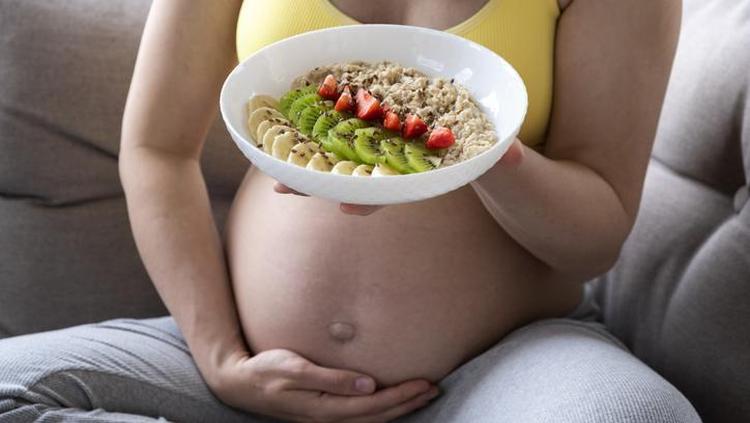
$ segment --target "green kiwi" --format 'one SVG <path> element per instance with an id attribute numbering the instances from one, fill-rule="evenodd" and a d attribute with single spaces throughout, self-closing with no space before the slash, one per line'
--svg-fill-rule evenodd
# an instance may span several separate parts
<path id="1" fill-rule="evenodd" d="M 340 134 L 334 131 L 329 133 L 328 141 L 334 153 L 350 161 L 360 162 L 360 159 L 354 150 L 353 141 L 353 134 Z"/>
<path id="2" fill-rule="evenodd" d="M 382 129 L 374 127 L 364 128 L 355 130 L 353 144 L 354 150 L 360 161 L 367 164 L 374 165 L 378 163 L 378 158 L 383 154 L 380 150 L 379 142 L 386 137 L 386 133 Z"/>
<path id="3" fill-rule="evenodd" d="M 308 107 L 314 104 L 322 101 L 322 97 L 320 97 L 316 92 L 311 94 L 306 94 L 298 98 L 294 101 L 290 107 L 288 117 L 291 122 L 297 126 L 302 111 Z"/>
<path id="4" fill-rule="evenodd" d="M 312 129 L 312 138 L 320 143 L 324 137 L 326 138 L 329 130 L 345 119 L 345 116 L 336 110 L 328 110 L 319 116 Z"/>
<path id="5" fill-rule="evenodd" d="M 414 143 L 408 143 L 404 145 L 404 154 L 407 160 L 408 165 L 417 172 L 423 172 L 433 170 L 438 166 L 434 163 L 439 163 L 440 157 L 432 156 L 430 153 L 423 145 Z"/>
<path id="6" fill-rule="evenodd" d="M 311 105 L 304 109 L 300 114 L 297 124 L 300 131 L 305 135 L 310 136 L 316 122 L 321 115 L 332 108 L 331 102 L 319 102 Z"/>
<path id="7" fill-rule="evenodd" d="M 363 120 L 355 118 L 350 118 L 342 121 L 337 124 L 333 128 L 329 130 L 327 137 L 321 140 L 321 145 L 328 151 L 336 153 L 340 156 L 350 160 L 359 162 L 359 158 L 354 151 L 352 143 L 355 130 L 369 126 L 367 122 Z"/>
<path id="8" fill-rule="evenodd" d="M 289 119 L 289 111 L 291 106 L 295 100 L 304 95 L 315 93 L 318 91 L 313 85 L 308 86 L 292 90 L 289 91 L 282 96 L 279 101 L 279 108 L 282 113 Z"/>
<path id="9" fill-rule="evenodd" d="M 390 139 L 382 140 L 380 143 L 381 151 L 383 152 L 383 156 L 382 160 L 393 169 L 402 174 L 414 173 L 414 170 L 409 165 L 406 157 L 403 152 L 404 146 L 403 140 L 396 138 L 392 138 Z"/>

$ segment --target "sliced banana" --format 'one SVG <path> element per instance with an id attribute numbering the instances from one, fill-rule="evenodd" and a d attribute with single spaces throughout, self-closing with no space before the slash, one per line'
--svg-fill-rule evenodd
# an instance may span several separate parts
<path id="1" fill-rule="evenodd" d="M 274 98 L 270 96 L 266 95 L 257 95 L 248 100 L 248 116 L 258 109 L 262 107 L 269 107 L 278 110 L 279 108 L 279 102 Z"/>
<path id="2" fill-rule="evenodd" d="M 313 156 L 321 150 L 318 144 L 314 142 L 303 142 L 295 145 L 291 150 L 287 161 L 298 166 L 303 167 L 307 166 L 307 165 Z"/>
<path id="3" fill-rule="evenodd" d="M 301 141 L 295 132 L 287 132 L 279 135 L 274 139 L 272 146 L 272 156 L 285 161 L 288 159 L 291 150 L 295 144 Z"/>
<path id="4" fill-rule="evenodd" d="M 262 147 L 263 140 L 266 132 L 272 127 L 276 125 L 286 125 L 290 123 L 284 119 L 284 120 L 276 118 L 272 118 L 263 121 L 258 125 L 256 133 L 257 139 L 255 140 L 259 143 L 257 147 Z"/>
<path id="5" fill-rule="evenodd" d="M 306 167 L 307 169 L 325 172 L 330 172 L 337 162 L 339 161 L 337 156 L 335 154 L 328 152 L 321 152 L 313 155 Z"/>
<path id="6" fill-rule="evenodd" d="M 288 122 L 284 116 L 277 110 L 269 107 L 260 107 L 254 111 L 249 115 L 248 122 L 248 128 L 251 134 L 257 141 L 257 130 L 260 123 L 264 121 L 272 118 L 276 118 L 281 119 Z"/>
<path id="7" fill-rule="evenodd" d="M 334 174 L 347 175 L 351 175 L 352 173 L 359 165 L 358 163 L 351 161 L 341 161 L 336 163 L 334 167 L 332 168 L 331 173 Z"/>
<path id="8" fill-rule="evenodd" d="M 264 151 L 268 154 L 272 154 L 272 147 L 276 136 L 286 133 L 290 132 L 294 132 L 297 130 L 287 125 L 275 125 L 268 129 L 265 133 L 261 144 Z"/>
<path id="9" fill-rule="evenodd" d="M 358 166 L 352 171 L 351 175 L 354 176 L 371 176 L 371 175 L 373 171 L 373 167 L 369 165 L 363 164 Z"/>
<path id="10" fill-rule="evenodd" d="M 399 173 L 390 167 L 384 164 L 377 164 L 372 171 L 372 177 L 400 175 L 399 174 Z"/>

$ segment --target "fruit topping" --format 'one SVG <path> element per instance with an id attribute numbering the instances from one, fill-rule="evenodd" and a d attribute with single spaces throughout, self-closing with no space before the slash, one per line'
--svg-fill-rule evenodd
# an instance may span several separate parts
<path id="1" fill-rule="evenodd" d="M 335 78 L 332 74 L 328 74 L 318 89 L 318 93 L 322 98 L 330 100 L 337 100 L 338 94 L 338 84 Z"/>
<path id="2" fill-rule="evenodd" d="M 443 127 L 436 127 L 430 134 L 426 143 L 426 147 L 430 149 L 439 149 L 446 148 L 452 146 L 455 142 L 455 136 L 449 128 Z"/>
<path id="3" fill-rule="evenodd" d="M 336 103 L 334 107 L 336 111 L 341 112 L 347 112 L 353 110 L 355 105 L 351 93 L 349 86 L 344 86 L 343 90 Z"/>
<path id="4" fill-rule="evenodd" d="M 401 130 L 401 122 L 399 116 L 395 112 L 388 110 L 385 114 L 383 125 L 386 129 L 398 132 L 402 131 Z"/>
<path id="5" fill-rule="evenodd" d="M 363 88 L 359 88 L 356 95 L 356 116 L 361 119 L 366 120 L 372 120 L 379 119 L 382 114 L 381 112 L 380 101 L 369 92 Z"/>
<path id="6" fill-rule="evenodd" d="M 428 128 L 426 124 L 419 116 L 408 114 L 406 117 L 403 130 L 403 134 L 404 138 L 411 139 L 417 138 L 427 132 Z"/>

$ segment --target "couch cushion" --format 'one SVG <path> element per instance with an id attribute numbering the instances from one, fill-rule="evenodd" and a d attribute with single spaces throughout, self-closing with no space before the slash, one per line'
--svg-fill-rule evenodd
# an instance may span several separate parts
<path id="1" fill-rule="evenodd" d="M 148 0 L 2 0 L 0 8 L 0 190 L 0 337 L 122 316 L 141 317 L 166 313 L 140 262 L 130 233 L 117 166 L 121 118 L 141 33 L 149 5 Z M 203 165 L 219 224 L 222 220 L 247 164 L 226 135 L 219 121 L 211 131 L 204 153 Z"/>
<path id="2" fill-rule="evenodd" d="M 614 269 L 599 280 L 605 323 L 641 358 L 658 370 L 687 395 L 707 422 L 724 422 L 750 421 L 750 238 L 750 204 L 747 199 L 750 170 L 750 53 L 750 3 L 731 0 L 685 0 L 683 31 L 664 107 L 637 223 Z"/>

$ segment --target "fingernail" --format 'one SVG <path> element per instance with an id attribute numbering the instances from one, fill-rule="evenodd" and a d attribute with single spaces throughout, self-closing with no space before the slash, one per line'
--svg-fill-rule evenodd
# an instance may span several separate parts
<path id="1" fill-rule="evenodd" d="M 370 378 L 366 377 L 359 377 L 355 379 L 354 385 L 356 390 L 360 392 L 366 393 L 370 393 L 374 391 L 375 385 L 374 381 Z"/>
<path id="2" fill-rule="evenodd" d="M 440 390 L 438 388 L 434 387 L 433 387 L 424 395 L 425 399 L 429 400 L 433 399 L 439 395 L 440 394 Z"/>

